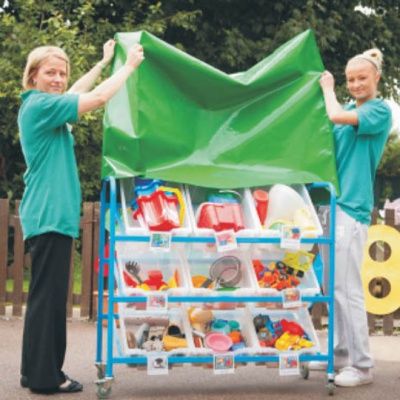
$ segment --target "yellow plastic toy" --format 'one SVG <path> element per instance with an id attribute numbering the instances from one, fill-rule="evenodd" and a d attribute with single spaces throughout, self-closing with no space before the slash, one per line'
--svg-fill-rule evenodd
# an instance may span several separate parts
<path id="1" fill-rule="evenodd" d="M 293 350 L 299 350 L 303 348 L 309 348 L 313 346 L 312 342 L 306 339 L 302 338 L 298 335 L 292 334 L 288 332 L 284 332 L 275 343 L 275 348 L 282 351 Z"/>
<path id="2" fill-rule="evenodd" d="M 361 272 L 365 296 L 367 311 L 372 314 L 381 315 L 389 314 L 396 311 L 400 306 L 400 234 L 395 228 L 385 225 L 372 225 L 369 229 L 367 242 L 364 253 L 363 264 Z M 370 282 L 377 278 L 385 278 L 390 284 L 390 291 L 388 295 L 382 298 L 374 297 L 370 292 L 369 288 Z M 373 259 L 370 254 L 370 247 L 377 242 L 385 242 L 390 248 L 390 255 L 386 261 L 378 261 Z"/>
<path id="3" fill-rule="evenodd" d="M 286 252 L 284 257 L 281 261 L 289 267 L 289 273 L 294 274 L 297 276 L 302 277 L 307 270 L 308 270 L 312 263 L 314 259 L 315 255 L 311 253 L 301 250 L 296 252 Z"/>
<path id="4" fill-rule="evenodd" d="M 204 333 L 206 332 L 209 326 L 209 325 L 214 318 L 214 315 L 212 311 L 213 310 L 203 309 L 199 307 L 191 307 L 188 311 L 188 315 L 191 326 L 193 329 Z"/>
<path id="5" fill-rule="evenodd" d="M 301 207 L 303 208 L 298 209 L 295 211 L 293 221 L 295 226 L 299 226 L 303 232 L 304 229 L 305 230 L 316 230 L 316 227 L 311 214 L 310 210 L 306 207 Z"/>
<path id="6" fill-rule="evenodd" d="M 188 346 L 187 341 L 185 338 L 181 338 L 169 335 L 165 335 L 164 334 L 162 342 L 163 341 L 164 348 L 166 351 L 170 351 L 174 349 L 183 348 L 187 348 Z"/>

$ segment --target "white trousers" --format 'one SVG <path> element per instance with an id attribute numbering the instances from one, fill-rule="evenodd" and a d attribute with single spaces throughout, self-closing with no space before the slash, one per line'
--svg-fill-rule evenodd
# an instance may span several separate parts
<path id="1" fill-rule="evenodd" d="M 337 206 L 336 210 L 335 265 L 334 308 L 334 356 L 349 357 L 350 365 L 357 368 L 372 368 L 374 363 L 369 348 L 369 336 L 367 316 L 361 273 L 364 249 L 367 240 L 368 230 L 368 225 L 359 222 L 352 218 Z M 323 285 L 324 293 L 328 295 L 329 273 L 329 245 L 320 245 L 321 256 L 324 264 L 324 280 Z M 323 206 L 319 208 L 318 214 L 324 231 L 324 236 L 329 236 L 330 212 L 330 206 Z"/>

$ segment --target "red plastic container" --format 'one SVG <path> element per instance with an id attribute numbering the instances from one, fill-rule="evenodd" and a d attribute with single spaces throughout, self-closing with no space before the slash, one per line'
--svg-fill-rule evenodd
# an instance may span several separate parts
<path id="1" fill-rule="evenodd" d="M 179 228 L 180 224 L 179 215 L 177 206 L 179 202 L 176 196 L 166 195 L 164 191 L 157 191 L 148 196 L 139 196 L 137 199 L 138 208 L 134 213 L 134 218 L 137 219 L 141 216 L 150 230 L 155 231 L 169 231 L 175 228 Z"/>
<path id="2" fill-rule="evenodd" d="M 199 217 L 196 225 L 200 228 L 207 228 L 212 229 L 218 232 L 220 231 L 232 229 L 236 232 L 245 228 L 241 205 L 232 203 L 227 204 L 213 203 L 203 203 L 200 206 Z"/>
<path id="3" fill-rule="evenodd" d="M 256 201 L 256 208 L 258 216 L 262 225 L 264 225 L 268 210 L 269 198 L 268 192 L 260 189 L 259 190 L 255 190 L 253 193 L 254 200 Z"/>

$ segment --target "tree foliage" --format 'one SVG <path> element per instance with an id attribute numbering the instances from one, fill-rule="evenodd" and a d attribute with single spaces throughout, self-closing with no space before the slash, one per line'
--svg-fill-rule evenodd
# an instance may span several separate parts
<path id="1" fill-rule="evenodd" d="M 72 68 L 71 81 L 75 80 L 100 59 L 103 43 L 117 32 L 146 30 L 175 46 L 227 73 L 246 70 L 271 53 L 279 46 L 306 29 L 314 30 L 324 64 L 335 75 L 338 94 L 341 100 L 347 101 L 344 74 L 345 62 L 352 56 L 372 47 L 378 47 L 383 51 L 385 66 L 380 88 L 383 96 L 397 98 L 396 80 L 399 73 L 397 57 L 400 52 L 400 44 L 396 36 L 400 29 L 400 13 L 398 0 L 222 0 L 174 0 L 164 1 L 142 0 L 133 1 L 87 0 L 7 0 L 0 11 L 0 69 L 1 73 L 0 96 L 0 197 L 7 197 L 13 200 L 21 198 L 23 191 L 23 175 L 25 168 L 18 137 L 17 116 L 20 100 L 22 74 L 28 53 L 36 46 L 50 44 L 63 47 L 70 56 Z M 102 109 L 81 116 L 74 131 L 78 161 L 84 200 L 97 200 L 99 196 L 102 129 Z M 400 173 L 399 142 L 391 138 L 379 170 L 381 176 L 394 176 Z"/>

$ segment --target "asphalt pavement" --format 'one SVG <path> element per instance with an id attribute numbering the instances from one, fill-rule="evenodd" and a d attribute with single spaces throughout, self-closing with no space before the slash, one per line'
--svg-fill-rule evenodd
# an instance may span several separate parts
<path id="1" fill-rule="evenodd" d="M 143 400 L 156 399 L 191 400 L 258 400 L 262 399 L 285 400 L 318 400 L 331 398 L 351 400 L 392 400 L 400 398 L 400 336 L 382 336 L 376 335 L 370 337 L 371 349 L 375 359 L 374 378 L 373 384 L 354 388 L 335 388 L 333 396 L 329 396 L 326 386 L 326 372 L 310 372 L 308 380 L 295 376 L 281 377 L 277 368 L 269 368 L 252 364 L 236 368 L 234 374 L 224 375 L 215 375 L 212 369 L 191 366 L 173 367 L 167 375 L 149 376 L 146 372 L 121 364 L 113 364 L 114 381 L 111 387 L 110 399 L 128 399 Z M 20 387 L 19 380 L 19 373 L 23 322 L 21 318 L 9 317 L 0 317 L 0 369 L 3 374 L 0 385 L 0 399 L 20 400 L 63 399 L 97 399 L 97 371 L 95 364 L 97 338 L 96 323 L 74 319 L 68 323 L 68 345 L 64 371 L 70 376 L 84 384 L 84 392 L 71 394 L 38 395 Z M 326 332 L 318 332 L 322 347 L 326 337 Z"/>

